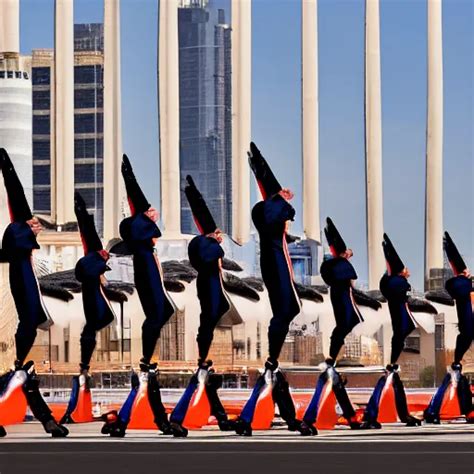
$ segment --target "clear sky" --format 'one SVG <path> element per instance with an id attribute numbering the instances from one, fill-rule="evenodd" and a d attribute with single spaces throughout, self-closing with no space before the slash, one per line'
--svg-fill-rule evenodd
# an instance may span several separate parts
<path id="1" fill-rule="evenodd" d="M 413 286 L 421 289 L 423 277 L 424 192 L 426 109 L 426 0 L 381 0 L 381 30 L 384 200 L 385 231 L 390 235 L 403 260 L 411 268 Z M 347 242 L 355 250 L 354 263 L 361 281 L 367 281 L 365 222 L 364 113 L 364 0 L 319 0 L 320 195 L 322 220 L 328 215 L 332 217 Z M 295 191 L 295 206 L 298 213 L 292 233 L 301 231 L 301 217 L 300 22 L 301 9 L 299 0 L 253 0 L 252 59 L 252 134 L 282 183 Z M 472 270 L 474 266 L 474 76 L 474 2 L 470 0 L 445 0 L 443 8 L 444 82 L 444 222 Z M 123 149 L 132 159 L 144 189 L 152 202 L 158 203 L 159 191 L 158 138 L 156 66 L 157 60 L 157 0 L 121 0 Z M 32 48 L 53 48 L 53 0 L 21 0 L 21 50 L 28 54 Z M 75 0 L 75 23 L 103 21 L 102 1 L 98 0 Z M 225 7 L 230 15 L 229 0 L 214 0 L 214 4 Z"/>

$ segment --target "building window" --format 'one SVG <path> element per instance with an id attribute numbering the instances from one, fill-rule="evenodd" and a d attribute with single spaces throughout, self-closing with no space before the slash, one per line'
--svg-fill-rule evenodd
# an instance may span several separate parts
<path id="1" fill-rule="evenodd" d="M 50 166 L 48 165 L 34 165 L 33 168 L 33 185 L 50 185 Z"/>
<path id="2" fill-rule="evenodd" d="M 49 67 L 36 67 L 32 69 L 32 84 L 35 85 L 49 85 L 51 80 L 51 72 Z"/>
<path id="3" fill-rule="evenodd" d="M 103 129 L 103 113 L 98 113 L 96 114 L 75 114 L 75 134 L 86 133 L 102 133 Z"/>
<path id="4" fill-rule="evenodd" d="M 420 335 L 415 333 L 416 334 L 412 334 L 406 338 L 405 342 L 404 351 L 419 354 L 420 352 Z"/>
<path id="5" fill-rule="evenodd" d="M 435 350 L 444 350 L 445 348 L 445 343 L 444 345 L 445 337 L 445 329 L 444 324 L 436 324 L 435 327 Z"/>
<path id="6" fill-rule="evenodd" d="M 98 191 L 100 190 L 96 188 L 76 188 L 78 192 L 79 192 L 86 203 L 88 209 L 91 210 L 95 210 L 98 205 L 99 195 Z"/>
<path id="7" fill-rule="evenodd" d="M 97 83 L 102 84 L 103 80 L 102 66 L 98 65 L 92 65 L 90 66 L 75 66 L 74 71 L 74 80 L 75 84 L 92 84 Z"/>
<path id="8" fill-rule="evenodd" d="M 50 189 L 34 189 L 33 194 L 34 207 L 34 211 L 38 213 L 46 213 L 46 214 L 51 212 L 51 196 Z"/>
<path id="9" fill-rule="evenodd" d="M 33 134 L 38 134 L 49 135 L 50 133 L 50 116 L 48 115 L 37 115 L 33 116 Z"/>
<path id="10" fill-rule="evenodd" d="M 103 139 L 101 138 L 93 139 L 95 138 L 88 138 L 82 139 L 76 138 L 74 141 L 74 155 L 76 159 L 91 158 L 103 158 Z"/>
<path id="11" fill-rule="evenodd" d="M 33 110 L 49 110 L 51 106 L 50 95 L 50 90 L 33 90 L 32 101 L 33 99 Z"/>
<path id="12" fill-rule="evenodd" d="M 101 183 L 103 179 L 103 164 L 75 164 L 75 183 Z"/>
<path id="13" fill-rule="evenodd" d="M 74 92 L 74 109 L 93 108 L 103 108 L 103 89 L 92 88 L 90 89 L 76 89 Z"/>
<path id="14" fill-rule="evenodd" d="M 40 141 L 42 140 L 33 140 L 33 159 L 36 160 L 49 160 L 50 158 L 51 146 L 50 140 Z"/>

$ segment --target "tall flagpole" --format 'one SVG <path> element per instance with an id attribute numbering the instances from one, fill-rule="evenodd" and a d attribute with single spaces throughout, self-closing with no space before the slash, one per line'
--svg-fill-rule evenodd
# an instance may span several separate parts
<path id="1" fill-rule="evenodd" d="M 444 267 L 442 238 L 443 232 L 443 96 L 443 64 L 442 41 L 442 0 L 428 0 L 427 8 L 428 36 L 427 122 L 426 145 L 426 184 L 425 207 L 425 289 L 429 289 L 430 270 Z"/>
<path id="2" fill-rule="evenodd" d="M 178 0 L 160 1 L 159 10 L 158 80 L 159 90 L 159 117 L 160 141 L 161 191 L 161 215 L 164 226 L 164 235 L 168 238 L 178 237 L 181 233 L 180 179 L 179 144 L 179 57 L 178 34 Z"/>
<path id="3" fill-rule="evenodd" d="M 368 255 L 368 265 L 369 289 L 378 289 L 379 281 L 385 269 L 385 263 L 381 244 L 384 230 L 383 225 L 382 157 L 381 88 L 380 53 L 379 0 L 366 0 L 365 49 L 365 137 L 366 159 L 366 200 Z"/>
<path id="4" fill-rule="evenodd" d="M 302 118 L 303 198 L 303 229 L 307 238 L 320 242 L 319 176 L 319 125 L 318 108 L 319 104 L 318 95 L 318 57 L 317 0 L 302 0 Z"/>
<path id="5" fill-rule="evenodd" d="M 74 53 L 73 14 L 73 0 L 56 0 L 55 5 L 55 62 L 54 66 L 55 114 L 54 122 L 55 126 L 55 162 L 53 167 L 54 173 L 52 195 L 52 210 L 55 214 L 55 223 L 61 225 L 75 220 L 74 207 Z"/>
<path id="6" fill-rule="evenodd" d="M 247 153 L 251 139 L 251 8 L 251 0 L 232 0 L 232 52 L 231 56 L 232 66 L 232 233 L 235 240 L 240 243 L 248 241 L 250 233 L 250 176 L 247 158 Z"/>
<path id="7" fill-rule="evenodd" d="M 124 188 L 121 177 L 120 168 L 122 157 L 122 133 L 121 110 L 121 88 L 120 31 L 120 0 L 104 0 L 104 240 L 107 241 L 118 236 L 122 205 L 124 198 Z"/>

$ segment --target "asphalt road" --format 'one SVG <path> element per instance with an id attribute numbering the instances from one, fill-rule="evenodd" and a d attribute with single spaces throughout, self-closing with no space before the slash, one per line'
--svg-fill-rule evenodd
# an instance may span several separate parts
<path id="1" fill-rule="evenodd" d="M 279 428 L 264 432 L 255 432 L 252 438 L 241 438 L 229 433 L 221 433 L 213 428 L 192 432 L 187 439 L 171 439 L 150 431 L 129 431 L 124 439 L 118 440 L 99 435 L 100 424 L 73 425 L 68 439 L 52 439 L 43 433 L 39 423 L 28 423 L 8 428 L 9 436 L 0 440 L 0 474 L 46 473 L 51 474 L 83 474 L 104 473 L 119 474 L 164 473 L 249 474 L 255 472 L 277 474 L 315 473 L 328 474 L 350 473 L 407 474 L 415 473 L 474 474 L 474 425 L 456 424 L 408 428 L 398 425 L 385 426 L 383 430 L 359 432 L 344 428 L 323 432 L 316 437 L 309 439 Z"/>

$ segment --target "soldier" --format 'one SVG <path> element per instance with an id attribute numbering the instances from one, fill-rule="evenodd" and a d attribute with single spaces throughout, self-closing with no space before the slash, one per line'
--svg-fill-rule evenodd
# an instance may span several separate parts
<path id="1" fill-rule="evenodd" d="M 14 370 L 4 375 L 0 384 L 3 388 L 2 392 L 9 394 L 9 385 L 21 378 L 26 400 L 34 415 L 42 424 L 46 432 L 55 437 L 64 437 L 68 435 L 68 430 L 54 420 L 51 411 L 42 397 L 39 388 L 39 381 L 36 375 L 33 361 L 24 362 L 33 345 L 37 334 L 37 329 L 46 330 L 52 325 L 52 321 L 42 300 L 38 283 L 32 263 L 32 250 L 40 248 L 35 238 L 41 230 L 41 223 L 32 215 L 21 183 L 6 150 L 0 148 L 0 164 L 7 194 L 11 221 L 4 233 L 2 245 L 3 257 L 9 262 L 9 275 L 11 292 L 14 300 L 18 315 L 19 321 L 15 336 L 16 352 L 16 359 L 14 365 Z M 20 410 L 18 405 L 9 406 L 7 396 L 2 402 L 0 410 L 5 412 Z"/>
<path id="2" fill-rule="evenodd" d="M 391 354 L 390 363 L 386 368 L 386 374 L 380 378 L 370 399 L 364 414 L 362 428 L 367 429 L 373 428 L 378 429 L 382 427 L 378 421 L 379 416 L 384 417 L 384 410 L 389 419 L 391 414 L 398 413 L 398 418 L 408 426 L 420 426 L 422 421 L 409 414 L 404 387 L 399 375 L 398 359 L 404 347 L 405 340 L 412 331 L 416 328 L 416 324 L 408 306 L 408 293 L 411 289 L 408 279 L 410 273 L 400 258 L 388 236 L 384 233 L 384 240 L 382 244 L 387 266 L 387 271 L 380 280 L 380 291 L 387 300 L 392 324 L 393 334 L 391 344 Z"/>
<path id="3" fill-rule="evenodd" d="M 252 394 L 243 409 L 236 424 L 236 432 L 241 435 L 251 436 L 253 426 L 270 426 L 273 417 L 274 403 L 278 405 L 281 417 L 287 422 L 289 431 L 301 430 L 301 422 L 296 419 L 295 407 L 289 389 L 289 385 L 279 367 L 278 359 L 292 320 L 301 312 L 301 304 L 294 285 L 292 264 L 289 256 L 286 237 L 289 221 L 294 220 L 295 211 L 289 202 L 294 196 L 290 190 L 282 188 L 256 145 L 252 141 L 250 145 L 249 160 L 250 166 L 255 175 L 263 200 L 257 203 L 252 210 L 252 219 L 259 234 L 260 244 L 260 262 L 262 277 L 268 292 L 273 316 L 268 327 L 269 355 L 265 364 L 265 371 L 257 381 Z"/>
<path id="4" fill-rule="evenodd" d="M 187 185 L 185 189 L 185 194 L 189 202 L 195 223 L 201 235 L 194 237 L 188 247 L 189 260 L 194 269 L 198 272 L 196 286 L 201 308 L 200 321 L 197 338 L 199 356 L 198 363 L 198 369 L 192 377 L 186 390 L 171 415 L 170 419 L 175 436 L 187 436 L 187 430 L 184 425 L 197 427 L 207 423 L 207 419 L 211 413 L 217 419 L 219 427 L 223 432 L 231 429 L 232 425 L 218 396 L 217 389 L 222 385 L 222 377 L 217 375 L 212 368 L 213 362 L 207 359 L 215 328 L 223 318 L 237 313 L 223 287 L 221 267 L 224 251 L 220 245 L 223 239 L 222 232 L 217 226 L 201 194 L 195 185 L 191 176 L 187 176 Z"/>
<path id="5" fill-rule="evenodd" d="M 75 210 L 84 251 L 84 255 L 76 264 L 75 272 L 76 278 L 82 283 L 82 299 L 86 323 L 81 334 L 80 342 L 81 350 L 80 375 L 73 378 L 73 387 L 70 400 L 65 414 L 61 422 L 71 422 L 86 421 L 91 415 L 90 377 L 89 373 L 90 363 L 96 344 L 96 334 L 114 321 L 115 317 L 112 307 L 104 292 L 105 279 L 104 274 L 109 268 L 106 263 L 109 258 L 108 252 L 104 249 L 95 227 L 93 216 L 88 213 L 86 203 L 78 192 L 75 192 Z"/>
<path id="6" fill-rule="evenodd" d="M 140 377 L 132 377 L 132 390 L 127 400 L 118 414 L 114 413 L 106 415 L 106 422 L 101 433 L 119 437 L 123 437 L 130 420 L 139 413 L 138 402 L 151 406 L 156 426 L 165 434 L 173 434 L 161 399 L 159 386 L 157 378 L 157 363 L 151 361 L 162 328 L 175 312 L 175 307 L 168 295 L 163 285 L 161 266 L 155 251 L 155 241 L 162 235 L 156 224 L 158 213 L 156 209 L 152 208 L 143 193 L 136 179 L 127 156 L 123 154 L 122 171 L 131 212 L 131 216 L 124 219 L 120 225 L 120 232 L 123 240 L 133 256 L 134 279 L 139 298 L 145 314 L 145 320 L 142 326 L 142 357 L 140 361 Z"/>
<path id="7" fill-rule="evenodd" d="M 357 275 L 349 260 L 353 255 L 352 250 L 347 248 L 345 243 L 331 219 L 327 217 L 327 224 L 324 230 L 330 249 L 333 258 L 323 261 L 320 271 L 322 279 L 330 286 L 330 298 L 334 313 L 336 324 L 331 336 L 329 357 L 326 361 L 326 368 L 319 378 L 317 383 L 315 392 L 311 401 L 306 410 L 303 420 L 304 426 L 309 428 L 316 434 L 315 424 L 317 419 L 327 407 L 334 409 L 334 403 L 331 407 L 325 404 L 326 394 L 333 392 L 342 410 L 344 416 L 353 430 L 359 428 L 360 424 L 356 419 L 355 412 L 346 392 L 344 382 L 334 367 L 339 353 L 344 343 L 345 338 L 353 329 L 356 325 L 363 321 L 362 315 L 354 301 L 352 290 L 353 281 L 357 279 Z M 323 390 L 326 385 L 331 390 Z"/>
<path id="8" fill-rule="evenodd" d="M 462 359 L 474 339 L 474 318 L 473 303 L 474 295 L 471 276 L 468 268 L 449 234 L 445 231 L 444 240 L 444 249 L 455 277 L 446 281 L 445 288 L 455 302 L 458 319 L 458 327 L 459 333 L 457 337 L 454 355 L 454 360 L 448 373 L 432 399 L 424 414 L 424 418 L 427 423 L 439 424 L 443 415 L 447 417 L 465 415 L 470 423 L 474 420 L 471 391 L 466 376 L 462 374 Z M 448 390 L 451 386 L 453 390 Z"/>

